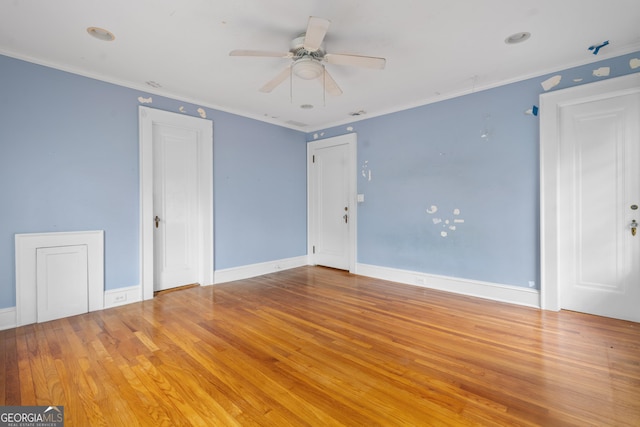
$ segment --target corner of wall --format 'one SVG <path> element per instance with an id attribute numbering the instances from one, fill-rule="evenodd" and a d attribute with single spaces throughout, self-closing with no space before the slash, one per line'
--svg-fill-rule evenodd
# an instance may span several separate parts
<path id="1" fill-rule="evenodd" d="M 214 284 L 218 284 L 232 281 L 245 279 L 254 277 L 279 271 L 308 265 L 308 258 L 306 254 L 302 256 L 296 257 L 242 266 L 225 269 L 216 270 L 214 274 Z"/>
<path id="2" fill-rule="evenodd" d="M 17 327 L 16 307 L 10 307 L 8 308 L 0 309 L 0 330 L 5 330 Z"/>

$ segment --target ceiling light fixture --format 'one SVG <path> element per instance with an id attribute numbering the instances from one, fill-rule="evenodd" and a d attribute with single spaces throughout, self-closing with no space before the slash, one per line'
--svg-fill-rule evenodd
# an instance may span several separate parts
<path id="1" fill-rule="evenodd" d="M 514 34 L 513 34 L 506 38 L 505 41 L 506 44 L 516 44 L 521 43 L 527 40 L 532 36 L 529 32 L 519 32 Z"/>
<path id="2" fill-rule="evenodd" d="M 293 73 L 302 79 L 307 80 L 312 80 L 320 77 L 324 73 L 324 68 L 321 63 L 311 57 L 303 57 L 295 61 L 293 65 Z"/>
<path id="3" fill-rule="evenodd" d="M 102 28 L 96 27 L 88 27 L 86 31 L 88 32 L 88 34 L 97 39 L 103 41 L 112 41 L 115 39 L 115 35 L 111 32 Z"/>

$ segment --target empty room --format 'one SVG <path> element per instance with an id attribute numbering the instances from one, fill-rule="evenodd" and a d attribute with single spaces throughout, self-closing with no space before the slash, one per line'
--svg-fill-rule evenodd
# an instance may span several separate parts
<path id="1" fill-rule="evenodd" d="M 640 59 L 639 4 L 636 0 L 515 2 L 506 0 L 402 1 L 219 0 L 59 1 L 17 0 L 0 3 L 0 426 L 640 426 Z"/>

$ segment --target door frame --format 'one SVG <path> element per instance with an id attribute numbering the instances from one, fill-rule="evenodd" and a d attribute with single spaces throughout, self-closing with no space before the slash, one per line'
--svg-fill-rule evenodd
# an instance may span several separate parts
<path id="1" fill-rule="evenodd" d="M 560 165 L 559 139 L 560 135 L 560 112 L 562 107 L 640 92 L 640 73 L 628 75 L 548 93 L 540 95 L 540 222 L 541 274 L 540 305 L 542 309 L 557 311 L 561 309 L 559 268 L 560 262 L 559 239 L 559 213 L 558 208 Z"/>
<path id="2" fill-rule="evenodd" d="M 140 192 L 140 267 L 141 300 L 153 299 L 154 285 L 153 179 L 153 124 L 160 124 L 172 126 L 188 127 L 198 132 L 198 233 L 199 237 L 198 246 L 198 257 L 200 266 L 199 281 L 201 285 L 210 285 L 214 283 L 213 188 L 213 124 L 210 120 L 139 106 Z"/>
<path id="3" fill-rule="evenodd" d="M 308 142 L 307 147 L 307 230 L 308 253 L 309 264 L 315 265 L 315 257 L 313 253 L 314 237 L 317 232 L 317 212 L 315 188 L 313 169 L 313 157 L 315 150 L 336 145 L 348 144 L 348 149 L 349 159 L 347 164 L 349 180 L 349 192 L 348 196 L 349 204 L 348 250 L 349 262 L 349 272 L 356 275 L 357 257 L 357 146 L 357 135 L 355 132 L 339 136 Z"/>

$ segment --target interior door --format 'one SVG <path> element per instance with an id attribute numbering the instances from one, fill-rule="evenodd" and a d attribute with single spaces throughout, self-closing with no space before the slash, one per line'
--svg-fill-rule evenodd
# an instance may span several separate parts
<path id="1" fill-rule="evenodd" d="M 198 224 L 198 160 L 198 133 L 192 129 L 157 123 L 153 127 L 153 175 L 154 235 L 154 274 L 156 291 L 197 283 L 199 279 Z"/>
<path id="2" fill-rule="evenodd" d="M 353 270 L 355 251 L 354 245 L 355 221 L 355 203 L 352 202 L 355 189 L 354 179 L 355 175 L 354 165 L 355 135 L 351 134 L 341 137 L 331 138 L 310 143 L 310 153 L 311 157 L 310 170 L 310 207 L 311 253 L 314 264 L 346 270 Z"/>
<path id="3" fill-rule="evenodd" d="M 638 147 L 640 140 L 640 94 L 634 93 L 564 106 L 560 110 L 559 232 L 559 255 L 560 303 L 562 308 L 604 316 L 636 321 L 640 321 L 640 233 L 634 233 L 635 221 L 640 221 L 640 151 Z"/>

